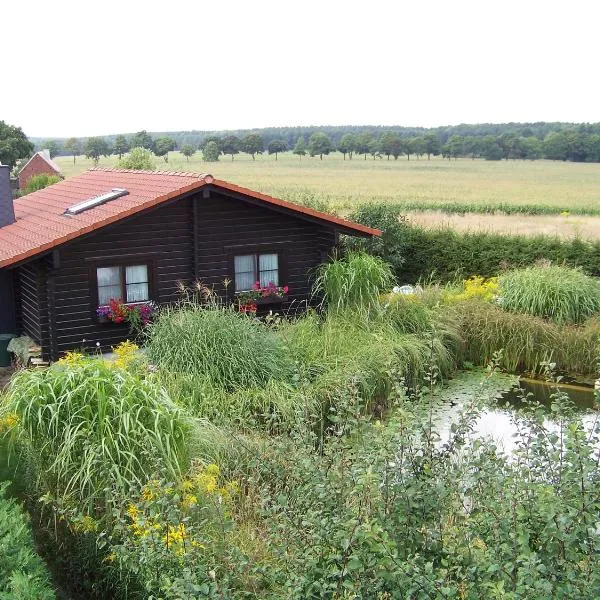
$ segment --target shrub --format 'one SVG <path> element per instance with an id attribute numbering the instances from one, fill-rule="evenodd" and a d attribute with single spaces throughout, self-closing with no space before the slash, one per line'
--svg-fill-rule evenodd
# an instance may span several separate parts
<path id="1" fill-rule="evenodd" d="M 62 178 L 57 175 L 51 175 L 44 173 L 36 175 L 29 178 L 26 183 L 25 188 L 21 191 L 21 195 L 23 196 L 42 189 L 59 182 Z"/>
<path id="2" fill-rule="evenodd" d="M 319 269 L 314 288 L 316 295 L 322 297 L 326 304 L 329 311 L 342 311 L 349 308 L 361 311 L 368 311 L 379 307 L 381 294 L 392 287 L 395 280 L 390 266 L 381 259 L 364 252 L 352 252 L 343 258 L 334 260 L 322 265 Z"/>
<path id="3" fill-rule="evenodd" d="M 51 600 L 55 598 L 55 594 L 51 586 L 49 574 L 44 564 L 35 551 L 33 538 L 29 522 L 25 515 L 15 501 L 6 497 L 7 482 L 0 485 L 0 597 L 4 600 Z"/>
<path id="4" fill-rule="evenodd" d="M 392 205 L 371 204 L 363 206 L 352 214 L 350 218 L 366 225 L 384 230 L 382 238 L 362 239 L 344 238 L 345 247 L 350 250 L 363 249 L 381 258 L 392 265 L 399 283 L 413 283 L 433 275 L 442 282 L 452 281 L 458 276 L 463 277 L 477 274 L 486 278 L 497 276 L 509 267 L 517 268 L 530 266 L 540 259 L 548 259 L 554 263 L 580 267 L 589 275 L 600 276 L 600 241 L 589 242 L 580 239 L 564 240 L 557 237 L 543 236 L 504 235 L 499 233 L 479 232 L 458 233 L 449 228 L 428 229 L 411 226 L 400 215 L 401 209 Z"/>
<path id="5" fill-rule="evenodd" d="M 547 267 L 533 267 L 509 271 L 502 275 L 499 280 L 501 306 L 506 310 L 525 313 L 550 319 L 559 324 L 566 323 L 580 323 L 600 310 L 600 281 L 584 274 L 581 270 L 560 266 L 549 266 Z"/>
<path id="6" fill-rule="evenodd" d="M 161 369 L 182 374 L 195 376 L 197 382 L 201 377 L 210 386 L 232 392 L 238 389 L 264 385 L 271 379 L 288 380 L 291 376 L 291 365 L 287 359 L 283 345 L 273 332 L 260 321 L 227 308 L 202 308 L 191 304 L 184 308 L 165 308 L 148 328 L 148 355 Z"/>
<path id="7" fill-rule="evenodd" d="M 127 156 L 118 161 L 117 166 L 118 168 L 140 170 L 155 170 L 156 168 L 152 152 L 147 149 L 139 147 L 134 147 Z"/>
<path id="8" fill-rule="evenodd" d="M 20 423 L 13 430 L 13 448 L 18 442 L 26 452 L 38 478 L 38 488 L 60 507 L 91 515 L 100 515 L 117 500 L 116 494 L 126 494 L 130 488 L 149 478 L 158 470 L 176 477 L 186 468 L 186 424 L 180 412 L 160 387 L 106 361 L 71 354 L 45 370 L 23 370 L 13 377 L 3 409 L 6 414 L 13 414 Z"/>

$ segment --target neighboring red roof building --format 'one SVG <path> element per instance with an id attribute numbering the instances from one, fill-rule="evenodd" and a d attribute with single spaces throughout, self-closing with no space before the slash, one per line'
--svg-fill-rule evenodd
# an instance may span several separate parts
<path id="1" fill-rule="evenodd" d="M 60 167 L 50 158 L 49 150 L 42 150 L 33 155 L 20 171 L 18 175 L 20 189 L 24 188 L 31 177 L 42 174 L 55 175 L 62 176 Z"/>

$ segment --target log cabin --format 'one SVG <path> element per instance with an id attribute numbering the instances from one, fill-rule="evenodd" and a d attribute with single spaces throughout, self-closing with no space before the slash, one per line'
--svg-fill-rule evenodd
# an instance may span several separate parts
<path id="1" fill-rule="evenodd" d="M 131 335 L 127 324 L 102 323 L 97 310 L 117 298 L 129 306 L 152 302 L 158 305 L 177 303 L 182 286 L 191 286 L 198 280 L 226 301 L 247 290 L 256 282 L 289 287 L 285 297 L 273 297 L 274 309 L 283 311 L 311 303 L 311 277 L 316 267 L 330 256 L 341 234 L 366 237 L 379 236 L 381 232 L 341 218 L 234 185 L 206 174 L 96 168 L 15 200 L 11 198 L 8 167 L 0 165 L 0 332 L 29 336 L 41 347 L 45 360 L 55 360 L 70 349 L 98 347 L 105 352 Z"/>

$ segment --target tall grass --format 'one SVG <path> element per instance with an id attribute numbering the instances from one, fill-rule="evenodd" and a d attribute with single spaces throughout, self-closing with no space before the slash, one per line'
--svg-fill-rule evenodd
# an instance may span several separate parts
<path id="1" fill-rule="evenodd" d="M 501 306 L 506 310 L 525 313 L 553 320 L 558 324 L 571 323 L 580 323 L 600 310 L 600 281 L 584 274 L 581 270 L 562 266 L 550 266 L 546 267 L 533 267 L 509 271 L 499 278 L 501 301 Z"/>
<path id="2" fill-rule="evenodd" d="M 343 311 L 347 309 L 353 309 L 361 311 L 368 311 L 379 306 L 379 299 L 381 294 L 387 291 L 394 285 L 395 279 L 390 265 L 380 258 L 363 252 L 350 252 L 344 258 L 333 260 L 321 266 L 315 282 L 315 294 L 323 299 L 329 311 Z"/>
<path id="3" fill-rule="evenodd" d="M 538 372 L 543 361 L 555 362 L 558 369 L 585 375 L 594 375 L 596 367 L 596 358 L 600 333 L 600 322 L 597 317 L 591 318 L 582 325 L 559 325 L 554 322 L 527 314 L 507 312 L 498 306 L 477 299 L 459 303 L 449 308 L 455 314 L 464 342 L 460 356 L 463 360 L 482 365 L 486 364 L 498 350 L 503 350 L 501 366 L 511 372 L 529 371 Z"/>
<path id="4" fill-rule="evenodd" d="M 200 306 L 189 304 L 181 308 L 166 308 L 149 328 L 147 348 L 149 358 L 163 370 L 196 377 L 196 382 L 203 380 L 208 388 L 219 388 L 230 393 L 242 388 L 265 385 L 270 379 L 286 380 L 290 378 L 292 367 L 286 356 L 282 343 L 272 331 L 259 321 L 226 308 Z"/>
<path id="5" fill-rule="evenodd" d="M 13 447 L 27 452 L 39 481 L 39 486 L 63 507 L 84 507 L 89 511 L 103 511 L 117 499 L 114 494 L 126 495 L 129 489 L 143 484 L 159 471 L 171 478 L 176 478 L 186 469 L 187 459 L 186 443 L 188 427 L 182 414 L 160 387 L 100 359 L 77 359 L 41 370 L 24 370 L 13 378 L 3 408 L 4 412 L 15 415 L 19 421 L 18 434 L 12 441 Z"/>

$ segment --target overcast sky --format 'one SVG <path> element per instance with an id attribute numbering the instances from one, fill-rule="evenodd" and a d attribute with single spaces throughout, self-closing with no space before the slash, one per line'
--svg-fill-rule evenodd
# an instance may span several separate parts
<path id="1" fill-rule="evenodd" d="M 5 1 L 0 8 L 0 45 L 4 83 L 0 83 L 0 119 L 22 127 L 29 136 L 56 137 L 100 135 L 146 129 L 150 131 L 227 129 L 293 125 L 362 124 L 424 126 L 465 123 L 521 121 L 600 121 L 600 88 L 599 3 L 594 1 L 480 0 L 315 1 L 311 0 L 184 0 L 19 1 Z"/>

